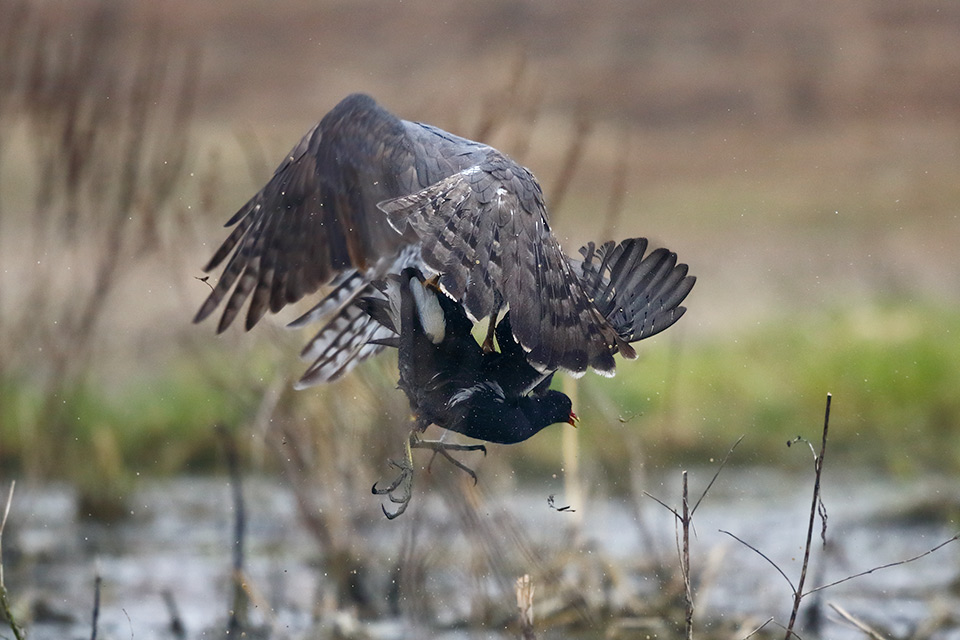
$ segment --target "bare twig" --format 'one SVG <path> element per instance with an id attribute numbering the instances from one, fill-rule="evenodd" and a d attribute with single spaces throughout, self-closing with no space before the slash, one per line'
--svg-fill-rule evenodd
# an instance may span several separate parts
<path id="1" fill-rule="evenodd" d="M 717 479 L 720 473 L 726 465 L 737 446 L 738 446 L 745 436 L 741 435 L 735 443 L 734 443 L 721 462 L 711 480 L 689 513 L 691 519 L 696 510 L 707 494 Z M 646 491 L 642 491 L 643 494 L 652 499 L 671 512 L 679 520 L 683 521 L 683 516 L 675 509 L 671 507 L 658 498 Z"/>
<path id="2" fill-rule="evenodd" d="M 922 553 L 913 557 L 903 560 L 879 566 L 873 568 L 812 589 L 802 594 L 803 597 L 838 585 L 851 580 L 868 575 L 880 570 L 911 563 L 935 552 L 960 538 L 960 532 L 949 539 Z"/>
<path id="3" fill-rule="evenodd" d="M 825 544 L 826 522 L 825 512 L 820 497 L 820 489 L 824 456 L 827 443 L 832 394 L 827 393 L 821 447 L 818 455 L 816 456 L 814 489 L 802 564 L 800 577 L 794 593 L 794 602 L 786 631 L 785 640 L 790 640 L 803 596 L 803 588 L 809 563 L 814 525 L 818 512 L 821 516 L 822 522 L 821 536 Z"/>
<path id="4" fill-rule="evenodd" d="M 720 464 L 712 478 L 692 509 L 689 505 L 688 476 L 687 470 L 682 472 L 682 506 L 680 512 L 646 491 L 642 493 L 652 499 L 672 513 L 681 524 L 682 542 L 678 541 L 678 552 L 680 556 L 681 572 L 684 584 L 686 636 L 689 640 L 693 638 L 693 619 L 694 607 L 690 569 L 690 556 L 689 552 L 690 536 L 690 527 L 694 513 L 711 488 L 736 448 L 745 436 L 741 436 L 732 446 Z"/>
<path id="5" fill-rule="evenodd" d="M 791 588 L 791 592 L 795 595 L 798 591 L 790 579 L 776 563 L 755 547 L 732 533 L 721 529 L 720 532 L 730 536 L 757 554 L 768 562 L 787 582 Z"/>
<path id="6" fill-rule="evenodd" d="M 679 521 L 683 517 L 674 509 L 658 498 L 646 491 L 643 491 L 643 494 L 652 499 L 658 503 L 673 514 Z"/>
<path id="7" fill-rule="evenodd" d="M 814 452 L 815 464 L 815 479 L 813 500 L 811 507 L 803 562 L 800 579 L 796 587 L 780 567 L 767 556 L 756 548 L 730 532 L 724 530 L 720 532 L 730 536 L 765 559 L 789 584 L 794 596 L 794 602 L 788 627 L 784 627 L 786 633 L 785 640 L 796 635 L 793 631 L 800 604 L 804 598 L 810 595 L 880 570 L 910 563 L 925 557 L 960 539 L 959 533 L 924 552 L 907 559 L 878 566 L 814 588 L 803 592 L 803 584 L 808 566 L 813 534 L 813 526 L 818 514 L 822 521 L 821 538 L 825 543 L 827 517 L 820 493 L 820 488 L 823 464 L 823 457 L 827 440 L 832 395 L 828 394 L 826 404 L 821 448 L 819 453 Z M 829 605 L 840 615 L 873 638 L 884 638 L 879 633 L 864 626 L 836 605 Z M 790 444 L 806 440 L 802 438 L 797 438 L 787 443 Z"/>
<path id="8" fill-rule="evenodd" d="M 746 436 L 742 434 L 732 446 L 718 467 L 714 475 L 690 512 L 691 518 L 711 488 L 723 469 L 726 465 L 729 459 L 736 448 L 744 438 Z"/>
<path id="9" fill-rule="evenodd" d="M 669 506 L 659 499 L 645 491 L 643 493 L 674 514 L 681 525 L 681 531 L 680 538 L 677 542 L 681 573 L 684 585 L 686 639 L 692 640 L 693 634 L 693 619 L 694 607 L 690 569 L 690 528 L 693 512 L 689 507 L 688 472 L 684 470 L 682 474 L 682 504 L 680 512 Z"/>

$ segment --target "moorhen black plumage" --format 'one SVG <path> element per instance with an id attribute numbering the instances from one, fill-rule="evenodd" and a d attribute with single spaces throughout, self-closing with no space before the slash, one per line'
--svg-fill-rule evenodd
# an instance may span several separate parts
<path id="1" fill-rule="evenodd" d="M 415 268 L 406 268 L 397 276 L 391 276 L 380 285 L 386 298 L 366 298 L 363 305 L 371 316 L 396 335 L 380 343 L 398 347 L 399 386 L 408 397 L 420 432 L 431 424 L 477 439 L 501 444 L 522 442 L 548 425 L 571 421 L 570 401 L 563 393 L 545 389 L 543 374 L 530 365 L 522 348 L 513 338 L 509 314 L 497 325 L 496 334 L 500 351 L 484 352 L 472 334 L 473 325 L 461 305 L 444 294 Z"/>
<path id="2" fill-rule="evenodd" d="M 390 461 L 400 472 L 400 477 L 384 489 L 374 485 L 373 493 L 386 494 L 399 507 L 393 512 L 383 511 L 391 519 L 404 513 L 412 495 L 412 448 L 429 448 L 442 455 L 476 479 L 474 472 L 449 455 L 449 451 L 485 450 L 484 446 L 420 440 L 419 435 L 431 424 L 486 442 L 511 444 L 523 441 L 550 425 L 565 422 L 573 424 L 576 418 L 569 398 L 561 392 L 549 389 L 549 379 L 529 364 L 524 351 L 513 337 L 508 313 L 495 328 L 500 351 L 484 351 L 472 335 L 473 324 L 460 304 L 441 292 L 435 283 L 427 282 L 417 268 L 408 268 L 376 284 L 383 297 L 362 298 L 359 305 L 378 323 L 390 332 L 392 336 L 379 340 L 380 344 L 398 348 L 399 386 L 408 397 L 415 421 L 406 450 L 407 456 L 403 462 Z"/>

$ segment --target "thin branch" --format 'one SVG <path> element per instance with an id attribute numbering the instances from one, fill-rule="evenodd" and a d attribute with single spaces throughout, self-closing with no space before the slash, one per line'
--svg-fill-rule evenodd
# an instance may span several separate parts
<path id="1" fill-rule="evenodd" d="M 778 565 L 766 555 L 750 544 L 728 531 L 720 529 L 720 532 L 728 535 L 756 553 L 764 559 L 786 580 L 790 587 L 793 594 L 797 594 L 797 590 L 790 579 Z"/>
<path id="2" fill-rule="evenodd" d="M 646 496 L 652 499 L 658 503 L 673 514 L 679 521 L 683 517 L 672 507 L 671 507 L 658 498 L 654 496 L 648 492 L 644 490 L 642 493 Z"/>
<path id="3" fill-rule="evenodd" d="M 802 594 L 803 597 L 838 585 L 843 583 L 875 572 L 881 570 L 910 563 L 920 559 L 937 551 L 943 547 L 959 539 L 960 539 L 960 532 L 949 539 L 926 551 L 920 554 L 910 558 L 876 567 L 812 589 Z"/>
<path id="4" fill-rule="evenodd" d="M 818 513 L 821 514 L 823 524 L 821 535 L 825 543 L 826 517 L 820 497 L 820 489 L 824 456 L 827 443 L 832 394 L 827 393 L 821 447 L 815 463 L 815 479 L 812 500 L 800 577 L 794 595 L 794 602 L 786 632 L 785 640 L 790 640 L 803 596 L 803 587 L 808 569 L 813 533 L 814 524 Z"/>
<path id="5" fill-rule="evenodd" d="M 714 475 L 690 512 L 691 518 L 702 501 L 706 496 L 709 491 L 725 466 L 736 448 L 744 438 L 745 434 L 740 436 L 730 449 L 718 467 Z"/>
<path id="6" fill-rule="evenodd" d="M 786 445 L 790 448 L 793 444 L 802 443 L 807 444 L 807 445 L 811 452 L 814 462 L 816 462 L 817 458 L 817 454 L 814 448 L 812 443 L 807 439 L 802 436 L 797 436 L 792 439 L 787 441 Z"/>
<path id="7" fill-rule="evenodd" d="M 692 509 L 690 510 L 689 514 L 691 518 L 717 479 L 720 473 L 726 465 L 735 449 L 740 443 L 744 439 L 745 435 L 741 435 L 738 439 L 732 446 L 718 467 L 714 475 Z M 652 499 L 671 512 L 679 520 L 683 521 L 683 517 L 679 512 L 645 490 L 641 492 L 646 496 Z"/>

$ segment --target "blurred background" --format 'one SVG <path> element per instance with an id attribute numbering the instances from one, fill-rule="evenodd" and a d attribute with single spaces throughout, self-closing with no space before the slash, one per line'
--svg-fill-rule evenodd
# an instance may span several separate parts
<path id="1" fill-rule="evenodd" d="M 105 571 L 105 623 L 126 634 L 126 610 L 138 637 L 168 637 L 178 601 L 190 636 L 227 616 L 231 519 L 238 509 L 224 487 L 249 477 L 252 559 L 242 596 L 260 609 L 248 619 L 279 637 L 322 621 L 322 633 L 372 633 L 369 620 L 394 619 L 438 629 L 502 631 L 513 617 L 513 578 L 530 572 L 546 612 L 542 632 L 616 638 L 638 633 L 671 634 L 681 622 L 672 515 L 642 493 L 678 500 L 680 468 L 704 469 L 703 486 L 739 436 L 744 436 L 705 506 L 782 546 L 786 564 L 796 560 L 812 486 L 811 456 L 783 445 L 797 434 L 819 444 L 826 393 L 834 403 L 824 487 L 862 529 L 841 536 L 851 547 L 823 563 L 838 578 L 921 552 L 957 529 L 960 457 L 960 65 L 960 5 L 944 0 L 637 2 L 238 1 L 233 3 L 0 0 L 0 289 L 0 490 L 19 480 L 2 551 L 15 612 L 42 637 L 61 637 L 65 625 L 88 624 L 93 556 L 117 562 Z M 496 447 L 477 465 L 477 489 L 439 464 L 421 471 L 407 522 L 385 523 L 369 486 L 391 474 L 386 459 L 399 456 L 409 413 L 389 355 L 330 387 L 291 391 L 304 366 L 296 357 L 309 334 L 283 330 L 300 308 L 215 336 L 215 323 L 190 323 L 209 288 L 201 268 L 227 233 L 221 226 L 259 188 L 300 137 L 346 94 L 360 90 L 400 116 L 487 141 L 532 169 L 543 185 L 555 230 L 568 253 L 589 240 L 643 236 L 676 252 L 698 278 L 684 318 L 671 330 L 640 345 L 640 360 L 620 363 L 616 378 L 564 382 L 583 421 L 574 438 L 552 429 L 517 447 Z M 889 636 L 907 637 L 923 625 L 950 632 L 960 566 L 956 550 L 947 548 L 915 587 L 908 579 L 848 594 Z M 747 566 L 783 591 L 774 605 L 749 586 L 717 582 L 702 616 L 707 629 L 746 636 L 749 616 L 785 621 L 790 591 L 769 565 Z M 728 549 L 714 573 L 729 577 L 758 556 L 704 536 L 702 549 Z M 584 559 L 630 557 L 628 570 Z M 889 588 L 909 591 L 888 607 Z M 629 540 L 604 537 L 629 529 Z M 183 575 L 185 556 L 197 574 Z"/>

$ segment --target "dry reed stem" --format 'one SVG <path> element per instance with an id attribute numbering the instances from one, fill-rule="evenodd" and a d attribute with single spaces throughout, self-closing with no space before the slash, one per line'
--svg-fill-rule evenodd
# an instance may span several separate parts
<path id="1" fill-rule="evenodd" d="M 556 225 L 557 215 L 563 206 L 572 183 L 574 176 L 582 158 L 584 146 L 592 128 L 592 123 L 587 114 L 585 108 L 581 107 L 576 116 L 574 126 L 574 131 L 560 164 L 560 168 L 553 184 L 553 188 L 547 191 L 549 195 L 549 205 L 551 223 Z"/>
<path id="2" fill-rule="evenodd" d="M 160 214 L 170 209 L 182 177 L 187 174 L 188 125 L 193 113 L 199 72 L 195 51 L 187 53 L 180 73 L 171 73 L 171 63 L 180 57 L 160 20 L 142 30 L 137 51 L 119 54 L 124 10 L 105 0 L 73 13 L 52 12 L 42 5 L 19 4 L 2 14 L 19 16 L 16 29 L 0 28 L 0 51 L 14 53 L 0 62 L 5 87 L 0 87 L 0 121 L 25 123 L 37 179 L 30 222 L 21 226 L 26 251 L 37 257 L 0 347 L 0 376 L 28 364 L 40 381 L 42 401 L 34 423 L 42 426 L 25 446 L 25 465 L 36 473 L 47 471 L 52 462 L 42 457 L 53 448 L 39 439 L 61 440 L 66 424 L 67 399 L 82 389 L 97 364 L 101 320 L 119 283 L 158 241 Z M 130 241 L 137 235 L 141 243 L 136 249 Z"/>
<path id="3" fill-rule="evenodd" d="M 687 470 L 682 472 L 682 544 L 681 569 L 684 585 L 685 616 L 686 636 L 687 640 L 693 640 L 693 620 L 694 606 L 691 583 L 690 570 L 690 523 L 692 514 L 689 509 L 688 478 Z"/>
<path id="4" fill-rule="evenodd" d="M 728 535 L 756 553 L 770 564 L 787 582 L 791 589 L 793 596 L 793 604 L 788 624 L 785 628 L 785 640 L 790 640 L 791 636 L 797 635 L 793 631 L 801 603 L 805 595 L 803 588 L 808 568 L 813 536 L 813 529 L 818 513 L 822 520 L 821 538 L 826 545 L 826 512 L 820 496 L 821 481 L 824 455 L 828 436 L 829 420 L 832 394 L 827 393 L 821 447 L 819 452 L 813 451 L 815 462 L 815 474 L 814 487 L 800 576 L 798 583 L 796 587 L 783 570 L 771 559 L 754 546 L 728 531 L 720 530 L 720 532 Z M 788 442 L 788 446 L 803 439 L 799 438 Z M 808 442 L 812 451 L 813 446 Z"/>
<path id="5" fill-rule="evenodd" d="M 794 602 L 788 624 L 786 629 L 785 640 L 790 640 L 802 600 L 804 596 L 803 588 L 807 572 L 812 544 L 814 524 L 818 513 L 822 516 L 822 528 L 821 535 L 825 545 L 826 521 L 825 514 L 822 510 L 822 503 L 820 497 L 820 492 L 823 463 L 828 437 L 829 422 L 832 394 L 828 393 L 826 397 L 826 402 L 821 447 L 815 461 L 815 476 L 813 493 L 800 576 L 794 595 Z"/>
<path id="6" fill-rule="evenodd" d="M 0 605 L 10 628 L 17 640 L 24 640 L 25 636 L 21 627 L 17 624 L 16 619 L 12 612 L 9 601 L 9 595 L 4 581 L 4 577 L 2 557 L 2 546 L 3 534 L 7 521 L 13 498 L 16 482 L 14 479 L 11 483 L 4 509 L 2 519 L 0 519 Z"/>
<path id="7" fill-rule="evenodd" d="M 619 136 L 619 147 L 616 156 L 617 160 L 613 168 L 613 176 L 610 189 L 610 197 L 604 217 L 604 224 L 599 239 L 603 241 L 614 238 L 614 234 L 623 212 L 627 189 L 627 180 L 631 147 L 631 129 L 625 125 Z"/>
<path id="8" fill-rule="evenodd" d="M 831 602 L 828 606 L 836 612 L 840 617 L 865 634 L 873 640 L 886 640 L 886 637 L 865 623 L 854 616 L 839 605 Z"/>
<path id="9" fill-rule="evenodd" d="M 534 587 L 528 573 L 516 580 L 516 596 L 518 611 L 518 617 L 522 640 L 536 640 L 533 623 L 534 622 L 533 603 Z"/>
<path id="10" fill-rule="evenodd" d="M 170 620 L 168 627 L 171 634 L 178 640 L 185 640 L 186 636 L 186 629 L 181 616 L 179 612 L 173 592 L 169 589 L 163 589 L 162 595 Z"/>
<path id="11" fill-rule="evenodd" d="M 235 440 L 227 428 L 218 424 L 214 428 L 221 441 L 224 450 L 230 481 L 234 520 L 232 555 L 232 593 L 228 610 L 228 633 L 231 635 L 247 627 L 249 600 L 245 586 L 244 576 L 246 527 L 246 512 L 243 494 L 239 458 Z"/>
<path id="12" fill-rule="evenodd" d="M 525 51 L 521 50 L 515 60 L 508 77 L 507 86 L 486 100 L 483 109 L 480 121 L 474 134 L 473 139 L 477 141 L 487 143 L 494 134 L 495 130 L 504 124 L 509 113 L 514 109 L 520 89 L 523 85 L 528 70 L 528 57 Z"/>
<path id="13" fill-rule="evenodd" d="M 99 568 L 97 568 L 95 577 L 94 588 L 94 601 L 92 614 L 91 631 L 91 640 L 97 640 L 101 598 L 102 578 Z"/>

